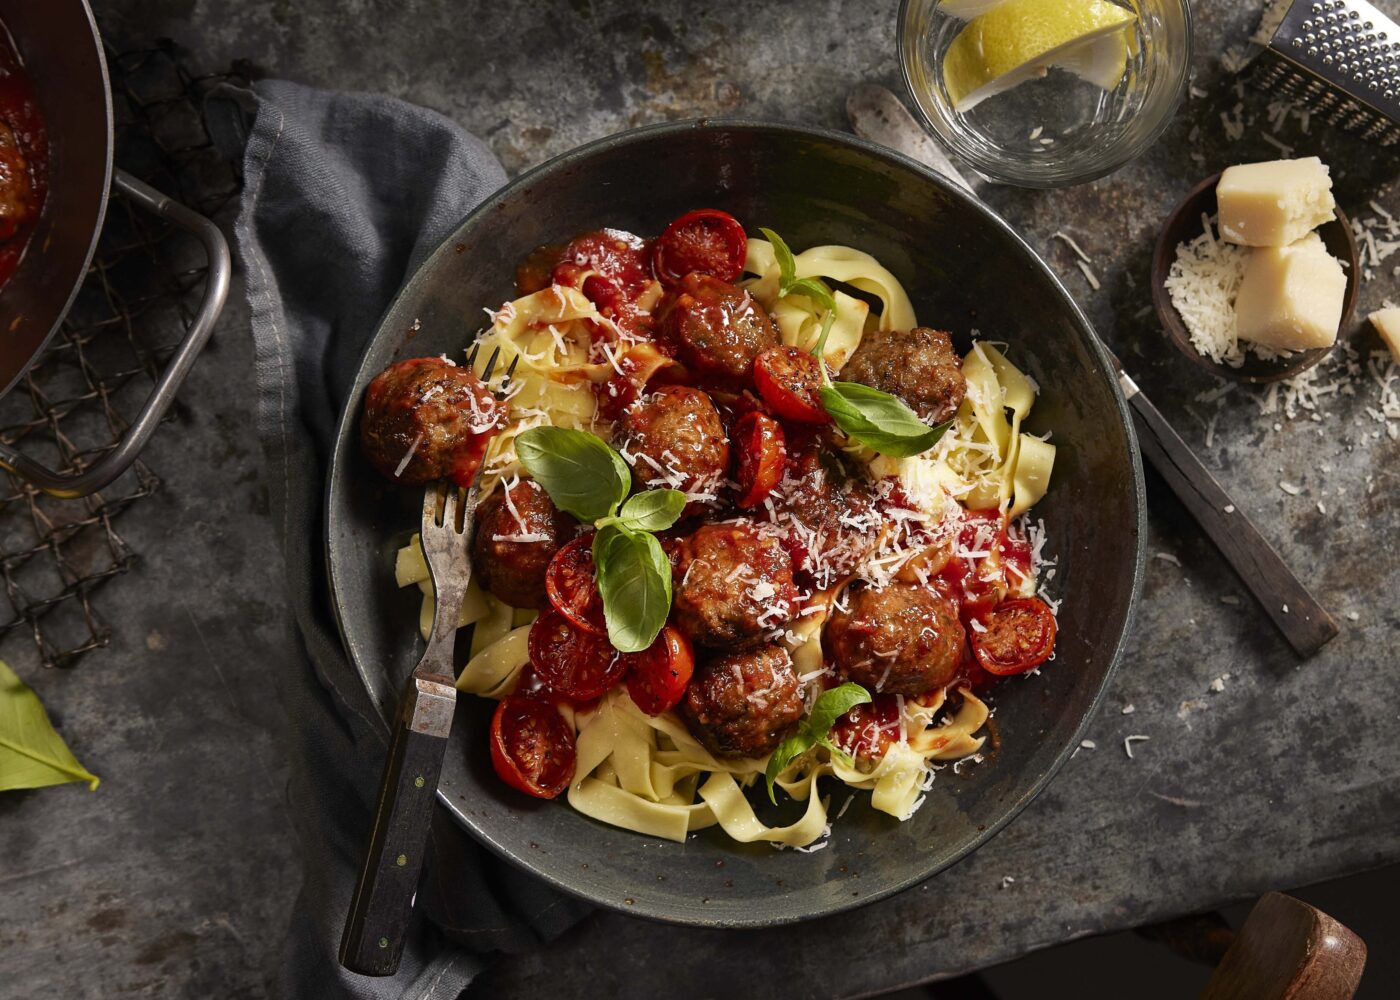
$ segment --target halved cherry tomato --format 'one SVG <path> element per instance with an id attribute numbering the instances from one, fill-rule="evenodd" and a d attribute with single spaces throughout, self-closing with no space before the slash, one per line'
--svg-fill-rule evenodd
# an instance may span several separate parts
<path id="1" fill-rule="evenodd" d="M 813 424 L 826 424 L 832 420 L 820 401 L 821 374 L 818 362 L 812 354 L 790 346 L 779 346 L 764 349 L 755 360 L 754 378 L 757 389 L 764 400 L 779 417 L 795 422 Z"/>
<path id="2" fill-rule="evenodd" d="M 641 238 L 622 230 L 604 229 L 578 236 L 565 247 L 552 273 L 553 283 L 578 288 L 594 302 L 603 305 L 589 293 L 601 295 L 607 291 L 619 292 L 630 301 L 642 290 L 650 279 L 647 244 Z M 599 279 L 590 285 L 589 278 Z"/>
<path id="3" fill-rule="evenodd" d="M 577 701 L 588 701 L 602 696 L 621 680 L 629 665 L 628 659 L 611 645 L 606 636 L 599 636 L 577 628 L 563 615 L 553 608 L 541 613 L 532 626 L 528 638 L 528 650 L 530 661 L 540 678 L 551 690 Z"/>
<path id="4" fill-rule="evenodd" d="M 576 761 L 576 745 L 572 729 L 555 706 L 548 701 L 530 697 L 513 695 L 501 700 L 493 716 L 490 737 L 491 759 L 497 774 L 509 785 L 532 796 L 548 799 L 556 797 L 569 786 L 574 774 Z"/>
<path id="5" fill-rule="evenodd" d="M 755 411 L 745 414 L 735 425 L 731 437 L 737 459 L 736 478 L 741 492 L 736 504 L 742 508 L 750 508 L 761 504 L 782 480 L 786 461 L 786 455 L 783 431 L 777 420 Z"/>
<path id="6" fill-rule="evenodd" d="M 597 587 L 595 566 L 592 552 L 593 532 L 580 536 L 559 549 L 551 559 L 545 577 L 546 592 L 551 605 L 571 623 L 586 632 L 599 636 L 607 634 L 602 597 Z"/>
<path id="7" fill-rule="evenodd" d="M 653 251 L 652 266 L 656 277 L 668 286 L 678 285 L 688 273 L 696 272 L 711 275 L 724 281 L 733 281 L 741 275 L 747 254 L 747 237 L 742 226 L 732 215 L 717 209 L 699 209 L 684 214 L 672 222 L 657 240 Z"/>
<path id="8" fill-rule="evenodd" d="M 899 737 L 901 723 L 897 698 L 891 694 L 876 694 L 870 703 L 857 705 L 834 723 L 828 736 L 835 745 L 849 754 L 866 761 L 877 761 L 883 758 L 886 751 Z"/>
<path id="9" fill-rule="evenodd" d="M 684 695 L 694 670 L 694 654 L 691 642 L 680 630 L 666 624 L 648 649 L 631 657 L 631 665 L 627 680 L 627 689 L 632 701 L 647 715 L 656 715 L 675 707 Z"/>
<path id="10" fill-rule="evenodd" d="M 986 631 L 970 630 L 970 640 L 979 665 L 988 672 L 1000 676 L 1024 673 L 1044 663 L 1053 652 L 1057 629 L 1056 619 L 1047 604 L 1037 597 L 1006 600 L 999 604 L 980 620 Z"/>

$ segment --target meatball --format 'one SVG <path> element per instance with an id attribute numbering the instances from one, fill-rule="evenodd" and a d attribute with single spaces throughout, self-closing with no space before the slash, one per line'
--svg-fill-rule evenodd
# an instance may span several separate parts
<path id="1" fill-rule="evenodd" d="M 841 372 L 843 379 L 872 387 L 900 397 L 923 419 L 937 423 L 950 419 L 956 412 L 965 395 L 965 384 L 959 359 L 946 332 L 925 327 L 918 327 L 907 332 L 878 330 L 867 332 Z"/>
<path id="2" fill-rule="evenodd" d="M 707 523 L 681 541 L 675 568 L 672 611 L 676 624 L 699 646 L 728 647 L 756 642 L 767 632 L 781 627 L 791 618 L 796 597 L 791 560 L 776 536 L 761 531 L 750 522 Z"/>
<path id="3" fill-rule="evenodd" d="M 699 663 L 679 707 L 690 733 L 716 757 L 753 758 L 769 755 L 791 732 L 802 715 L 804 704 L 789 653 L 779 646 L 767 645 L 755 649 L 726 653 Z"/>
<path id="4" fill-rule="evenodd" d="M 872 486 L 843 466 L 838 456 L 815 441 L 794 451 L 779 487 L 774 491 L 773 519 L 784 533 L 784 542 L 793 559 L 795 568 L 811 579 L 802 582 L 825 590 L 853 571 L 878 541 L 882 520 L 875 506 Z"/>
<path id="5" fill-rule="evenodd" d="M 490 435 L 503 424 L 505 408 L 470 368 L 459 367 L 440 357 L 403 359 L 382 371 L 368 386 L 361 424 L 361 440 L 364 453 L 382 474 L 403 484 L 417 485 L 448 477 L 461 486 L 470 486 Z"/>
<path id="6" fill-rule="evenodd" d="M 825 645 L 839 675 L 876 692 L 916 696 L 951 682 L 958 668 L 966 635 L 953 603 L 920 584 L 893 583 L 881 589 L 853 587 L 847 591 L 848 611 L 837 610 L 825 626 Z"/>
<path id="7" fill-rule="evenodd" d="M 539 484 L 529 479 L 521 479 L 503 486 L 480 504 L 476 516 L 476 532 L 473 544 L 473 564 L 479 584 L 509 606 L 520 608 L 538 607 L 545 602 L 545 572 L 555 553 L 572 535 L 576 521 L 559 510 Z"/>
<path id="8" fill-rule="evenodd" d="M 618 430 L 618 439 L 622 453 L 632 466 L 638 487 L 670 487 L 695 495 L 716 497 L 729 465 L 730 454 L 729 445 L 719 414 L 709 396 L 697 389 L 681 386 L 666 386 L 640 398 L 623 413 Z M 686 509 L 692 514 L 702 503 L 696 499 Z"/>
<path id="9" fill-rule="evenodd" d="M 680 360 L 698 374 L 730 382 L 744 381 L 751 376 L 754 362 L 760 352 L 779 343 L 778 333 L 768 315 L 746 290 L 709 275 L 692 273 L 684 278 L 677 294 L 666 305 L 660 321 L 663 337 L 677 353 Z"/>

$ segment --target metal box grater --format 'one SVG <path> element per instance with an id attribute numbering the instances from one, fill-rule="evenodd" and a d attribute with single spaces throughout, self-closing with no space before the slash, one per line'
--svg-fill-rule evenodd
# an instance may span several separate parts
<path id="1" fill-rule="evenodd" d="M 1288 6 L 1265 49 L 1255 60 L 1251 81 L 1258 86 L 1281 93 L 1309 108 L 1326 122 L 1384 146 L 1400 144 L 1400 26 L 1363 0 L 1277 0 L 1278 6 Z"/>

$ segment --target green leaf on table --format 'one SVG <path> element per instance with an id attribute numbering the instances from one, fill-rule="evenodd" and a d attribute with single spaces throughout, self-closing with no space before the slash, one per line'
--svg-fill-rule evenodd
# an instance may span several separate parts
<path id="1" fill-rule="evenodd" d="M 774 785 L 777 778 L 793 761 L 819 743 L 836 753 L 843 753 L 835 748 L 827 738 L 834 723 L 857 705 L 871 702 L 871 696 L 865 688 L 857 684 L 848 682 L 824 692 L 814 703 L 811 711 L 794 735 L 780 744 L 770 757 L 765 773 L 768 796 L 776 805 Z"/>
<path id="2" fill-rule="evenodd" d="M 685 494 L 673 489 L 656 489 L 634 495 L 622 507 L 617 518 L 621 525 L 634 531 L 662 531 L 672 526 L 681 515 L 687 502 Z"/>
<path id="3" fill-rule="evenodd" d="M 670 563 L 656 538 L 648 532 L 632 530 L 616 523 L 603 526 L 595 535 L 593 550 L 597 582 L 603 601 L 609 641 L 621 652 L 642 652 L 653 643 L 667 619 L 672 601 L 672 575 Z"/>
<path id="4" fill-rule="evenodd" d="M 86 781 L 92 791 L 98 787 L 99 779 L 80 764 L 54 729 L 36 693 L 21 681 L 4 662 L 0 660 L 0 791 L 45 787 L 77 781 Z"/>
<path id="5" fill-rule="evenodd" d="M 895 396 L 862 384 L 837 381 L 821 387 L 818 393 L 824 408 L 843 432 L 878 452 L 893 457 L 907 457 L 920 454 L 935 446 L 951 422 L 933 426 L 924 423 L 905 402 Z"/>
<path id="6" fill-rule="evenodd" d="M 557 507 L 588 523 L 610 516 L 627 495 L 631 484 L 630 470 L 621 456 L 595 435 L 584 431 L 550 426 L 540 426 L 525 431 L 515 439 L 516 451 L 525 469 L 545 490 Z"/>

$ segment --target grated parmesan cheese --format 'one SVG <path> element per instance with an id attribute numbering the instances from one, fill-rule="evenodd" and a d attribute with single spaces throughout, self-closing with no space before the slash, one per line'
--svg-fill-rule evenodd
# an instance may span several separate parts
<path id="1" fill-rule="evenodd" d="M 1234 303 L 1248 258 L 1248 249 L 1227 243 L 1217 238 L 1213 218 L 1202 216 L 1203 233 L 1195 239 L 1178 244 L 1165 284 L 1173 305 L 1190 335 L 1192 345 L 1200 354 L 1217 362 L 1237 367 L 1243 364 L 1244 355 L 1236 336 Z"/>

